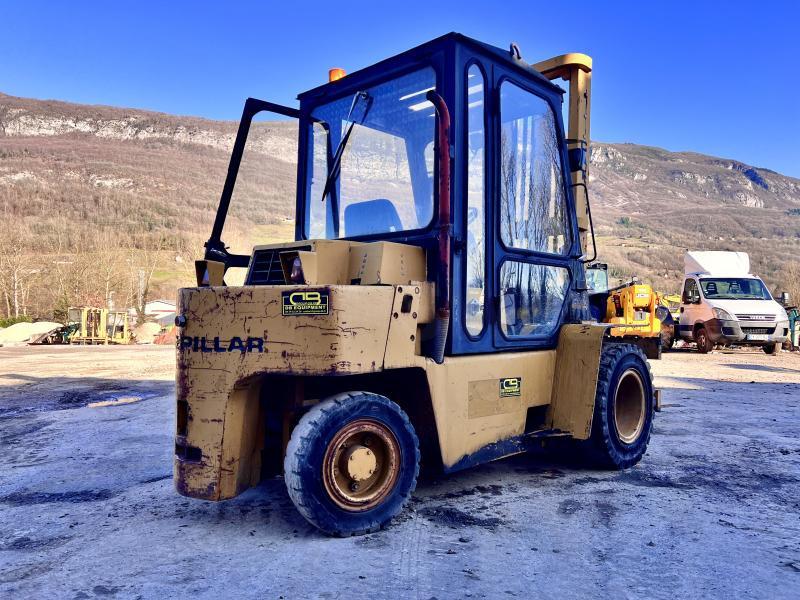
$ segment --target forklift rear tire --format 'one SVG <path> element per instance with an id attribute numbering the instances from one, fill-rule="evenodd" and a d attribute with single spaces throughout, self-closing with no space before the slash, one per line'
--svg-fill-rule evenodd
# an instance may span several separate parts
<path id="1" fill-rule="evenodd" d="M 582 445 L 585 455 L 593 465 L 611 469 L 625 469 L 638 463 L 646 452 L 652 429 L 655 405 L 655 397 L 649 365 L 641 348 L 632 344 L 608 343 L 602 349 L 591 435 Z"/>
<path id="2" fill-rule="evenodd" d="M 704 354 L 708 353 L 713 349 L 714 345 L 709 337 L 705 328 L 700 326 L 695 333 L 695 341 L 697 346 L 698 352 Z"/>
<path id="3" fill-rule="evenodd" d="M 351 392 L 336 395 L 319 403 L 305 414 L 294 429 L 288 444 L 284 464 L 284 476 L 289 495 L 299 512 L 313 525 L 327 534 L 339 537 L 359 535 L 379 530 L 401 511 L 415 489 L 420 460 L 419 441 L 407 415 L 398 405 L 385 397 L 367 392 Z"/>

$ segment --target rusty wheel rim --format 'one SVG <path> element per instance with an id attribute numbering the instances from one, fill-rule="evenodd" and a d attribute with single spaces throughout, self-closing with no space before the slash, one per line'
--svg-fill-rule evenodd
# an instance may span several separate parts
<path id="1" fill-rule="evenodd" d="M 626 444 L 632 444 L 638 439 L 644 428 L 646 413 L 645 388 L 640 374 L 634 369 L 628 369 L 621 376 L 615 391 L 614 402 L 614 416 L 617 433 L 621 441 Z"/>
<path id="2" fill-rule="evenodd" d="M 355 512 L 367 510 L 379 504 L 390 494 L 398 478 L 401 458 L 399 445 L 394 435 L 388 427 L 381 423 L 370 419 L 359 419 L 348 424 L 338 431 L 327 447 L 323 462 L 323 482 L 330 499 L 343 509 Z"/>

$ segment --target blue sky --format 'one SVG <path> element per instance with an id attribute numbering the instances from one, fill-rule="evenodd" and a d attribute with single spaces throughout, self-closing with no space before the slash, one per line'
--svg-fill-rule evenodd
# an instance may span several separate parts
<path id="1" fill-rule="evenodd" d="M 592 133 L 597 140 L 655 145 L 672 150 L 690 150 L 731 158 L 800 178 L 800 76 L 799 2 L 701 2 L 581 2 L 446 2 L 406 0 L 399 2 L 145 2 L 40 2 L 30 0 L 3 5 L 0 41 L 0 91 L 13 95 L 142 108 L 214 118 L 237 118 L 244 98 L 251 96 L 293 105 L 297 93 L 326 81 L 328 67 L 339 66 L 350 72 L 452 30 L 504 48 L 513 40 L 521 46 L 524 58 L 532 62 L 570 51 L 586 52 L 594 58 Z"/>

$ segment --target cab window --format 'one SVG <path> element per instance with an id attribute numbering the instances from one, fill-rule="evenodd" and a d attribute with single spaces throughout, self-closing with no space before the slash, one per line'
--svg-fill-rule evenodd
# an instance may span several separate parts
<path id="1" fill-rule="evenodd" d="M 485 80 L 482 72 L 476 64 L 468 68 L 466 89 L 467 103 L 467 241 L 466 268 L 466 329 L 470 335 L 477 336 L 484 330 L 485 280 L 485 217 L 484 208 L 485 186 L 485 157 L 484 100 Z"/>
<path id="2" fill-rule="evenodd" d="M 698 287 L 696 281 L 693 279 L 687 279 L 685 283 L 684 291 L 682 299 L 684 303 L 689 303 L 693 301 L 693 299 L 699 299 L 700 296 Z"/>
<path id="3" fill-rule="evenodd" d="M 500 153 L 501 167 L 500 171 L 501 237 L 506 247 L 537 252 L 562 255 L 569 250 L 569 222 L 562 171 L 560 148 L 555 115 L 546 101 L 509 81 L 504 81 L 500 87 Z"/>
<path id="4" fill-rule="evenodd" d="M 501 299 L 500 312 L 500 325 L 502 333 L 508 338 L 521 338 L 551 335 L 557 327 L 570 282 L 568 268 L 520 262 L 510 260 L 503 263 L 500 273 Z"/>
<path id="5" fill-rule="evenodd" d="M 436 123 L 433 105 L 426 99 L 426 93 L 436 87 L 436 74 L 433 68 L 428 67 L 316 107 L 312 112 L 313 121 L 309 144 L 310 163 L 307 170 L 306 236 L 312 238 L 354 237 L 420 229 L 428 225 L 433 217 L 433 145 Z M 333 157 L 339 153 L 338 174 L 333 171 Z"/>

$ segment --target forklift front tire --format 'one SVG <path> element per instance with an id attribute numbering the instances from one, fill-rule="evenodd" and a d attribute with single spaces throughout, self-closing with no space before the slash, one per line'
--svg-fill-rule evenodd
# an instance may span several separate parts
<path id="1" fill-rule="evenodd" d="M 367 392 L 351 392 L 337 395 L 318 403 L 302 417 L 292 433 L 287 449 L 284 464 L 284 476 L 289 495 L 299 512 L 313 525 L 327 534 L 341 537 L 365 534 L 379 530 L 401 511 L 415 489 L 420 460 L 419 441 L 407 415 L 398 405 L 385 397 Z"/>
<path id="2" fill-rule="evenodd" d="M 639 462 L 646 451 L 652 429 L 655 405 L 655 397 L 649 365 L 641 348 L 633 344 L 611 343 L 605 345 L 602 350 L 591 435 L 589 439 L 581 444 L 590 463 L 603 468 L 622 469 L 630 467 Z"/>

